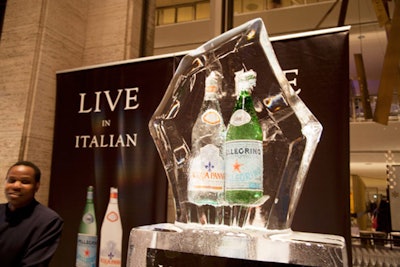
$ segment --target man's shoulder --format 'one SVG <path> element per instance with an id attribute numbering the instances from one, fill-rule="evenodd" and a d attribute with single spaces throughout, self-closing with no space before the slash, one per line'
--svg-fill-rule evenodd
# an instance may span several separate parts
<path id="1" fill-rule="evenodd" d="M 35 208 L 35 213 L 41 217 L 42 218 L 47 220 L 54 219 L 62 220 L 61 216 L 55 211 L 52 209 L 38 202 Z"/>
<path id="2" fill-rule="evenodd" d="M 5 216 L 6 207 L 7 203 L 0 203 L 0 218 Z"/>

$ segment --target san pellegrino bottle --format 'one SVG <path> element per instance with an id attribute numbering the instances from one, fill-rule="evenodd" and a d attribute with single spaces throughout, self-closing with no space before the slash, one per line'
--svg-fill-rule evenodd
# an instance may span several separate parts
<path id="1" fill-rule="evenodd" d="M 122 245 L 122 236 L 123 232 L 119 209 L 118 204 L 118 189 L 111 186 L 110 191 L 110 197 L 109 202 L 103 221 L 101 229 L 100 240 L 99 267 L 121 267 Z"/>
<path id="2" fill-rule="evenodd" d="M 89 186 L 87 190 L 86 203 L 83 214 L 82 219 L 80 223 L 77 242 L 76 263 L 76 267 L 95 267 L 97 259 L 97 243 L 98 239 L 97 232 L 97 225 L 96 221 L 94 204 L 93 199 L 93 186 Z"/>
<path id="3" fill-rule="evenodd" d="M 246 71 L 242 70 L 235 73 L 235 86 L 237 97 L 233 113 L 230 119 L 227 129 L 226 140 L 225 173 L 226 177 L 225 184 L 225 200 L 231 204 L 253 204 L 263 196 L 263 158 L 262 135 L 262 129 L 257 116 L 251 94 L 252 90 L 256 83 L 256 73 L 252 70 Z"/>
<path id="4" fill-rule="evenodd" d="M 199 114 L 192 129 L 192 158 L 190 162 L 188 182 L 188 200 L 200 205 L 205 204 L 216 205 L 222 203 L 224 198 L 224 182 L 225 176 L 224 171 L 224 137 L 226 129 L 222 116 L 219 102 L 217 98 L 218 94 L 218 90 L 221 83 L 222 75 L 216 71 L 211 71 L 207 77 L 205 83 L 205 94 Z"/>

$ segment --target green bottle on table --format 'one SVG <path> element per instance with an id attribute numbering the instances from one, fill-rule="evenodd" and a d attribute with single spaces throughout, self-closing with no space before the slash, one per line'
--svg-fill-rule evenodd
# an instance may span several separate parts
<path id="1" fill-rule="evenodd" d="M 80 221 L 78 236 L 77 244 L 76 265 L 78 267 L 95 267 L 97 260 L 97 243 L 98 239 L 97 232 L 97 226 L 95 214 L 95 210 L 93 200 L 93 186 L 89 186 L 87 190 L 86 202 L 81 222 Z"/>
<path id="2" fill-rule="evenodd" d="M 257 116 L 251 94 L 252 90 L 256 83 L 256 73 L 252 70 L 246 71 L 242 70 L 235 73 L 235 87 L 237 98 L 234 109 L 227 128 L 226 138 L 225 173 L 225 200 L 231 205 L 253 204 L 263 196 L 263 164 L 262 129 Z"/>

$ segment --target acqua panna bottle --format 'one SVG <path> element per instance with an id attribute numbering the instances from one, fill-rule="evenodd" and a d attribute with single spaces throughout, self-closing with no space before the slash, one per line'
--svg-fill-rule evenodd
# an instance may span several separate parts
<path id="1" fill-rule="evenodd" d="M 93 186 L 89 186 L 87 190 L 86 202 L 81 222 L 80 222 L 77 241 L 76 263 L 76 267 L 95 267 L 97 262 L 97 243 L 98 239 L 97 232 L 97 225 L 96 221 L 94 204 L 93 199 Z"/>
<path id="2" fill-rule="evenodd" d="M 257 116 L 251 94 L 252 90 L 256 83 L 256 73 L 252 70 L 246 71 L 242 70 L 235 73 L 235 87 L 237 98 L 227 129 L 226 137 L 225 174 L 225 199 L 230 205 L 239 204 L 253 204 L 263 196 L 263 162 L 262 129 Z"/>
<path id="3" fill-rule="evenodd" d="M 211 71 L 205 81 L 205 90 L 204 97 L 199 114 L 192 129 L 192 157 L 190 163 L 188 179 L 188 200 L 199 205 L 207 204 L 214 205 L 222 204 L 224 197 L 224 182 L 225 178 L 224 155 L 224 137 L 226 129 L 221 112 L 220 105 L 217 97 L 219 88 L 221 84 L 222 75 L 216 71 Z"/>
<path id="4" fill-rule="evenodd" d="M 118 189 L 111 186 L 110 191 L 110 197 L 109 202 L 103 221 L 101 229 L 100 240 L 99 265 L 101 267 L 121 267 L 122 245 L 122 236 L 123 232 L 119 209 L 118 204 Z"/>

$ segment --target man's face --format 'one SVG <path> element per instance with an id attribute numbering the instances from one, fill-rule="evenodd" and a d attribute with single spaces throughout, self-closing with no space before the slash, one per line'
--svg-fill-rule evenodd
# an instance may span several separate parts
<path id="1" fill-rule="evenodd" d="M 36 182 L 34 177 L 35 175 L 34 169 L 28 166 L 20 165 L 18 166 L 13 166 L 9 171 L 6 178 L 5 185 L 5 194 L 7 199 L 9 203 L 9 209 L 14 210 L 26 206 L 33 198 L 39 187 L 39 182 Z"/>

